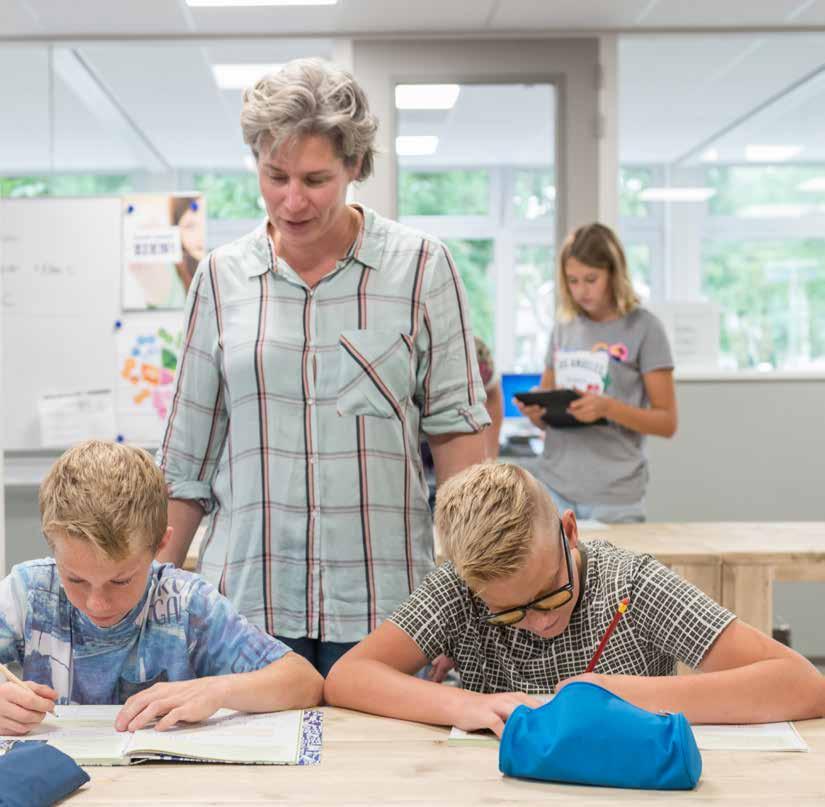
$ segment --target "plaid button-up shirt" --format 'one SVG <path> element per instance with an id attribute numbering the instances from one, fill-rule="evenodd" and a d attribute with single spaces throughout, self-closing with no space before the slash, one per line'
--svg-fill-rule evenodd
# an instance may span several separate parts
<path id="1" fill-rule="evenodd" d="M 630 597 L 629 609 L 619 621 L 596 666 L 596 673 L 654 676 L 674 675 L 678 660 L 695 669 L 734 615 L 649 555 L 637 554 L 598 540 L 579 543 L 583 563 L 581 593 L 566 630 L 551 640 L 512 626 L 493 626 L 480 618 L 489 612 L 482 600 L 473 594 L 449 562 L 434 570 L 404 604 L 389 618 L 408 634 L 430 660 L 443 653 L 454 659 L 464 689 L 485 693 L 520 691 L 535 694 L 551 694 L 561 680 L 583 673 L 624 597 Z"/>
<path id="2" fill-rule="evenodd" d="M 184 350 L 159 458 L 172 498 L 200 500 L 211 516 L 199 558 L 199 569 L 249 620 L 273 634 L 345 642 L 361 639 L 401 603 L 433 567 L 432 527 L 419 451 L 420 434 L 470 433 L 488 423 L 464 291 L 456 268 L 443 244 L 363 209 L 363 228 L 346 257 L 312 289 L 281 258 L 276 261 L 264 223 L 250 234 L 212 253 L 198 269 L 186 305 Z"/>

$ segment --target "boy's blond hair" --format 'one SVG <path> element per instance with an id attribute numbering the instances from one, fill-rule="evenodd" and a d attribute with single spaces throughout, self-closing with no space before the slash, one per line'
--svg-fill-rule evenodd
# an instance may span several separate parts
<path id="1" fill-rule="evenodd" d="M 40 486 L 39 497 L 42 529 L 49 543 L 53 547 L 54 536 L 59 533 L 87 540 L 112 560 L 120 561 L 136 552 L 147 549 L 155 554 L 167 528 L 167 491 L 163 474 L 147 452 L 139 448 L 120 444 L 91 440 L 79 444 L 65 452 L 52 467 Z"/>
<path id="2" fill-rule="evenodd" d="M 566 237 L 559 254 L 557 273 L 557 318 L 561 321 L 568 321 L 579 315 L 586 313 L 574 300 L 569 288 L 565 269 L 568 259 L 574 258 L 586 266 L 608 270 L 611 291 L 617 312 L 621 318 L 638 306 L 640 301 L 633 287 L 629 273 L 625 253 L 620 240 L 613 230 L 602 224 L 595 222 L 577 228 Z"/>
<path id="3" fill-rule="evenodd" d="M 473 466 L 452 477 L 438 489 L 435 517 L 436 531 L 445 556 L 453 563 L 459 576 L 475 591 L 494 580 L 506 577 L 520 570 L 526 564 L 537 525 L 550 524 L 556 512 L 550 496 L 527 471 L 513 464 L 488 462 Z"/>

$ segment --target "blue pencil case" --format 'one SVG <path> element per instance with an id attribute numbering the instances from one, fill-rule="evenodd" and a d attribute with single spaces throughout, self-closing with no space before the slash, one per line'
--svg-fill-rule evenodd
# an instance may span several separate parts
<path id="1" fill-rule="evenodd" d="M 702 760 L 689 723 L 683 714 L 653 713 L 635 706 L 603 688 L 591 683 L 577 682 L 564 687 L 548 704 L 532 710 L 525 706 L 518 706 L 507 720 L 500 745 L 499 766 L 501 772 L 509 776 L 568 783 L 642 789 L 687 790 L 695 788 L 701 775 Z"/>
<path id="2" fill-rule="evenodd" d="M 47 807 L 67 797 L 89 780 L 89 776 L 68 756 L 53 746 L 37 741 L 21 741 L 14 744 L 10 750 L 0 758 L 0 807 Z"/>

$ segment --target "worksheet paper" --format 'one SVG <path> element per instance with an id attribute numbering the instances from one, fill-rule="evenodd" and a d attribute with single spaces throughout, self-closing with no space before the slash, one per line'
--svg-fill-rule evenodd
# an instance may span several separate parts
<path id="1" fill-rule="evenodd" d="M 806 752 L 810 749 L 791 722 L 780 722 L 776 723 L 741 725 L 691 725 L 697 745 L 701 751 L 721 750 L 726 751 L 789 751 Z M 448 738 L 448 744 L 453 745 L 486 746 L 498 746 L 498 738 L 490 731 L 475 731 L 469 732 L 453 727 Z"/>
<path id="2" fill-rule="evenodd" d="M 145 729 L 132 733 L 115 731 L 114 722 L 121 706 L 59 706 L 59 718 L 50 718 L 27 735 L 26 739 L 47 741 L 83 765 L 124 765 L 137 760 L 154 759 L 176 759 L 249 764 L 313 764 L 320 761 L 321 733 L 321 713 L 316 710 L 293 710 L 275 713 L 250 714 L 221 709 L 207 721 L 161 732 Z M 20 740 L 19 737 L 0 737 L 0 744 L 4 740 Z"/>

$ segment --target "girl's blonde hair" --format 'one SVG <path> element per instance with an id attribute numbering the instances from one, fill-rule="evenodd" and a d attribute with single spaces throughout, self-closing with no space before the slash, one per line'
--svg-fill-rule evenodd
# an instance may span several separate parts
<path id="1" fill-rule="evenodd" d="M 557 290 L 556 305 L 557 317 L 563 321 L 568 321 L 579 315 L 586 314 L 576 303 L 569 289 L 565 268 L 567 261 L 572 258 L 587 266 L 608 270 L 610 285 L 618 315 L 624 316 L 638 306 L 640 302 L 630 279 L 624 250 L 618 237 L 610 228 L 597 222 L 576 228 L 564 241 L 559 256 L 557 275 Z"/>

